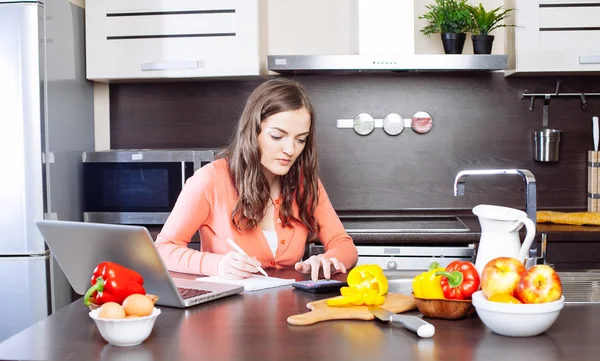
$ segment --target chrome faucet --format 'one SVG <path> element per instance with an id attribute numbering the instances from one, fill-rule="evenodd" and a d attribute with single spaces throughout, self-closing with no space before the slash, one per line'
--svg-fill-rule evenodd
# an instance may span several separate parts
<path id="1" fill-rule="evenodd" d="M 537 210 L 536 197 L 536 181 L 534 175 L 529 170 L 523 169 L 492 169 L 488 170 L 463 170 L 458 173 L 454 181 L 454 196 L 464 196 L 465 182 L 467 177 L 471 175 L 489 175 L 512 174 L 518 175 L 522 177 L 526 184 L 526 212 L 529 218 L 536 224 L 536 214 Z"/>
<path id="2" fill-rule="evenodd" d="M 533 222 L 536 226 L 537 213 L 536 192 L 536 181 L 534 175 L 529 170 L 523 169 L 488 169 L 484 170 L 463 170 L 458 173 L 454 181 L 454 196 L 463 196 L 464 194 L 466 178 L 471 175 L 492 175 L 513 174 L 521 176 L 525 182 L 526 186 L 526 211 L 527 215 Z M 537 254 L 537 249 L 536 242 L 533 242 L 531 247 L 529 256 L 534 258 Z"/>

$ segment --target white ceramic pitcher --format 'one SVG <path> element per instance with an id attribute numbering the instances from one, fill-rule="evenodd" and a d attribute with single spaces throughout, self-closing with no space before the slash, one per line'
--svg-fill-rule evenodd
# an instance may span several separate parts
<path id="1" fill-rule="evenodd" d="M 473 213 L 478 217 L 481 227 L 481 236 L 477 252 L 475 266 L 480 276 L 485 265 L 491 260 L 498 257 L 512 257 L 524 262 L 535 236 L 536 232 L 535 226 L 532 220 L 528 218 L 525 212 L 515 209 L 506 207 L 482 204 L 473 208 Z M 526 227 L 526 235 L 522 244 L 518 232 L 524 224 Z"/>

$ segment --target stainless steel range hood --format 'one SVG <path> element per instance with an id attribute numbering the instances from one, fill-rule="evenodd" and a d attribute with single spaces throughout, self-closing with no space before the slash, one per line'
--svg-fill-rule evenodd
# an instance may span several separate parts
<path id="1" fill-rule="evenodd" d="M 429 72 L 438 71 L 487 71 L 508 69 L 508 55 L 478 55 L 424 54 L 422 55 L 268 55 L 268 69 L 280 73 L 317 72 L 370 72 L 403 71 Z"/>

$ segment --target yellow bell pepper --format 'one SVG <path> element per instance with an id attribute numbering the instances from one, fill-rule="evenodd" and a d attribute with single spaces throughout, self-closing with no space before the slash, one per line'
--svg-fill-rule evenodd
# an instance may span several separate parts
<path id="1" fill-rule="evenodd" d="M 413 292 L 415 297 L 427 299 L 445 299 L 441 284 L 441 276 L 435 273 L 439 271 L 445 271 L 445 268 L 440 266 L 438 262 L 432 262 L 427 271 L 420 274 L 415 277 L 412 282 Z"/>
<path id="2" fill-rule="evenodd" d="M 380 305 L 384 303 L 386 295 L 388 291 L 388 282 L 386 277 L 383 272 L 382 268 L 376 264 L 355 266 L 348 274 L 347 279 L 348 286 L 340 289 L 341 295 L 327 300 L 328 306 L 367 305 Z"/>

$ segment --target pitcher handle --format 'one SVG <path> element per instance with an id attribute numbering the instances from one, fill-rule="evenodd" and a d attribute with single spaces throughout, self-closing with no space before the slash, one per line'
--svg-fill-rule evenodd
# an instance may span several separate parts
<path id="1" fill-rule="evenodd" d="M 534 241 L 536 233 L 536 229 L 535 225 L 531 219 L 527 218 L 522 219 L 517 221 L 516 226 L 515 224 L 514 230 L 520 229 L 521 225 L 525 225 L 526 229 L 526 235 L 519 252 L 518 259 L 522 262 L 524 262 L 526 258 L 529 254 L 529 250 L 533 241 Z"/>

